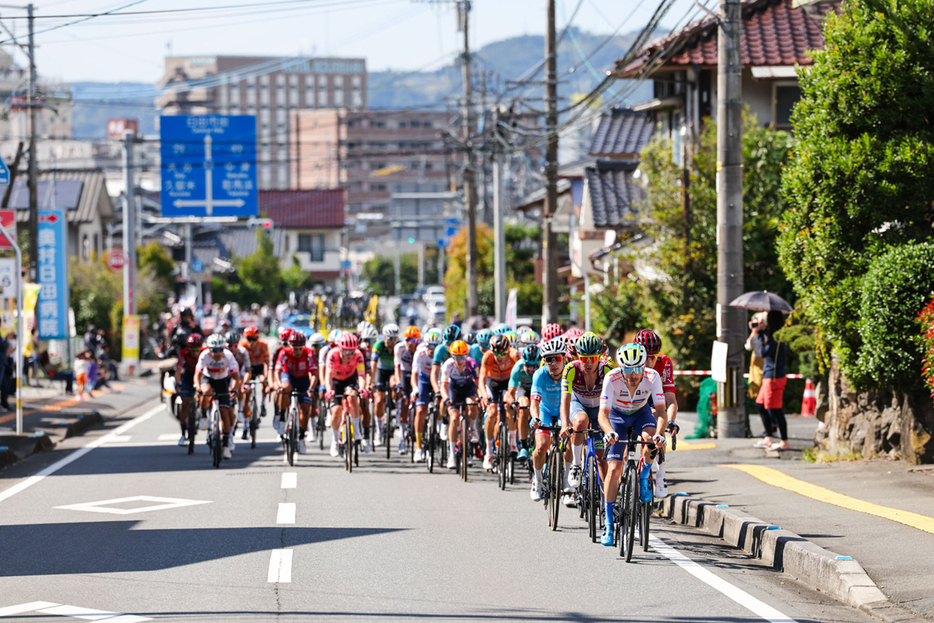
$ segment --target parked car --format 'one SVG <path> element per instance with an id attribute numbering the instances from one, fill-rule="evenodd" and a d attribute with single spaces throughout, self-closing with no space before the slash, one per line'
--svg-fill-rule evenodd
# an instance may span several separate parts
<path id="1" fill-rule="evenodd" d="M 313 317 L 309 314 L 296 314 L 289 317 L 284 324 L 285 327 L 301 332 L 307 336 L 311 336 L 316 330 L 312 323 Z"/>

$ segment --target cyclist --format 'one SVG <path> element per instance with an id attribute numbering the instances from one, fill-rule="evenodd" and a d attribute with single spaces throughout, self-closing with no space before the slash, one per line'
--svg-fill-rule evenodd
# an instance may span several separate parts
<path id="1" fill-rule="evenodd" d="M 556 337 L 560 336 L 563 332 L 561 325 L 557 323 L 549 323 L 543 328 L 542 337 L 543 341 L 548 341 Z"/>
<path id="2" fill-rule="evenodd" d="M 439 381 L 441 368 L 450 356 L 449 347 L 455 341 L 459 340 L 461 336 L 461 328 L 453 324 L 446 327 L 443 332 L 443 344 L 439 345 L 434 351 L 432 366 L 431 379 L 432 387 L 436 394 L 440 394 L 440 388 Z"/>
<path id="3" fill-rule="evenodd" d="M 468 424 L 477 417 L 477 366 L 469 356 L 469 348 L 465 341 L 457 340 L 450 345 L 450 358 L 443 364 L 441 372 L 441 394 L 443 401 L 448 407 L 448 413 L 450 418 L 448 440 L 450 450 L 447 463 L 448 469 L 454 469 L 456 465 L 455 453 L 459 434 L 460 419 L 462 415 L 468 418 Z M 469 450 L 469 439 L 463 439 L 462 444 L 462 453 L 469 465 L 473 463 Z M 457 405 L 466 403 L 468 412 L 463 415 Z"/>
<path id="4" fill-rule="evenodd" d="M 613 512 L 623 468 L 623 457 L 627 449 L 627 438 L 629 428 L 645 442 L 654 441 L 654 447 L 647 445 L 642 446 L 643 467 L 639 477 L 639 495 L 642 502 L 647 503 L 652 502 L 652 492 L 649 480 L 650 470 L 657 451 L 665 446 L 664 430 L 667 422 L 660 376 L 653 368 L 645 369 L 647 355 L 644 347 L 630 342 L 617 349 L 616 357 L 619 367 L 606 374 L 600 400 L 599 423 L 605 434 L 604 441 L 608 448 L 607 455 L 608 467 L 604 485 L 606 527 L 600 543 L 609 546 L 613 546 Z"/>
<path id="5" fill-rule="evenodd" d="M 496 437 L 496 428 L 500 421 L 498 409 L 496 403 L 501 399 L 508 388 L 508 383 L 512 370 L 518 359 L 518 354 L 510 345 L 508 337 L 504 333 L 494 337 L 491 341 L 490 351 L 484 354 L 479 374 L 480 392 L 487 404 L 485 425 L 486 437 L 486 450 L 483 463 L 484 470 L 492 470 L 492 454 L 493 444 Z M 516 423 L 512 415 L 511 405 L 506 404 L 506 414 L 505 421 L 510 431 L 516 431 Z"/>
<path id="6" fill-rule="evenodd" d="M 265 416 L 265 397 L 268 393 L 267 380 L 269 376 L 270 360 L 268 345 L 259 339 L 260 332 L 257 326 L 249 326 L 244 331 L 244 337 L 240 342 L 240 346 L 246 349 L 249 357 L 250 367 L 248 376 L 244 376 L 244 402 L 246 406 L 244 410 L 246 418 L 250 418 L 254 415 L 250 412 L 252 388 L 250 382 L 254 380 L 260 381 L 262 385 L 262 398 L 258 401 L 262 406 L 262 416 Z M 249 427 L 245 426 L 241 438 L 245 440 L 249 437 Z"/>
<path id="7" fill-rule="evenodd" d="M 478 365 L 482 364 L 482 359 L 483 355 L 489 348 L 490 340 L 492 336 L 492 332 L 488 329 L 481 329 L 476 336 L 476 344 L 471 346 L 471 357 L 474 358 Z"/>
<path id="8" fill-rule="evenodd" d="M 535 448 L 532 456 L 534 472 L 534 476 L 530 494 L 532 501 L 540 501 L 542 496 L 543 470 L 551 443 L 551 432 L 538 429 L 540 425 L 552 427 L 559 423 L 562 370 L 565 363 L 565 344 L 559 339 L 554 338 L 541 344 L 540 353 L 545 365 L 535 371 L 532 378 L 531 403 L 532 427 L 535 431 Z M 567 451 L 564 458 L 567 462 Z"/>
<path id="9" fill-rule="evenodd" d="M 517 414 L 518 424 L 518 443 L 519 449 L 518 460 L 524 460 L 528 458 L 527 440 L 529 435 L 530 410 L 529 410 L 533 376 L 542 363 L 540 350 L 536 343 L 532 343 L 523 348 L 520 360 L 516 362 L 511 372 L 507 391 L 504 399 L 506 403 L 518 402 L 520 407 Z M 515 443 L 513 438 L 515 433 L 510 432 L 510 446 Z"/>
<path id="10" fill-rule="evenodd" d="M 181 402 L 179 417 L 182 433 L 178 446 L 186 446 L 187 438 L 188 415 L 192 398 L 195 392 L 194 375 L 197 363 L 201 352 L 203 339 L 200 333 L 192 333 L 187 336 L 186 346 L 179 351 L 175 375 L 176 389 Z"/>
<path id="11" fill-rule="evenodd" d="M 666 431 L 675 436 L 680 428 L 675 422 L 678 412 L 678 405 L 673 377 L 673 365 L 670 359 L 660 352 L 662 345 L 661 337 L 654 331 L 647 328 L 638 333 L 634 340 L 635 343 L 640 344 L 646 349 L 647 355 L 646 365 L 660 374 L 665 400 L 668 423 Z M 660 456 L 656 463 L 656 497 L 667 497 L 667 485 L 665 479 L 665 463 Z"/>
<path id="12" fill-rule="evenodd" d="M 187 346 L 187 338 L 190 334 L 195 333 L 204 337 L 204 331 L 196 324 L 193 311 L 189 307 L 184 307 L 179 310 L 179 318 L 177 323 L 173 328 L 171 332 L 170 339 L 171 346 L 170 355 L 176 353 Z"/>
<path id="13" fill-rule="evenodd" d="M 399 401 L 400 411 L 399 417 L 402 431 L 399 448 L 399 453 L 404 454 L 406 449 L 405 442 L 405 428 L 408 424 L 409 406 L 409 400 L 413 390 L 412 375 L 414 354 L 418 347 L 421 334 L 417 327 L 410 326 L 405 329 L 403 341 L 396 344 L 394 350 L 394 376 L 396 385 L 402 393 L 402 397 Z"/>
<path id="14" fill-rule="evenodd" d="M 433 362 L 434 351 L 441 343 L 443 338 L 436 330 L 431 330 L 426 333 L 424 342 L 418 346 L 413 358 L 411 377 L 412 395 L 416 398 L 415 407 L 415 429 L 416 439 L 415 462 L 422 462 L 426 459 L 423 447 L 423 432 L 425 428 L 427 413 L 427 406 L 433 395 L 433 387 L 430 379 L 434 369 Z"/>
<path id="15" fill-rule="evenodd" d="M 344 395 L 351 411 L 350 416 L 354 433 L 354 441 L 361 439 L 362 419 L 358 394 L 365 378 L 365 365 L 357 336 L 349 332 L 341 335 L 337 348 L 333 348 L 328 352 L 327 359 L 326 385 L 330 401 L 331 415 L 332 441 L 330 451 L 332 457 L 339 457 L 338 441 L 343 411 L 342 401 L 335 395 Z"/>
<path id="16" fill-rule="evenodd" d="M 240 380 L 239 367 L 233 354 L 227 349 L 225 338 L 219 334 L 212 334 L 206 341 L 207 348 L 201 352 L 195 368 L 194 379 L 195 386 L 200 387 L 203 429 L 207 427 L 207 415 L 212 399 L 217 400 L 222 421 L 223 437 L 223 458 L 231 459 L 233 447 L 230 433 L 235 419 L 231 408 L 230 395 L 236 396 L 236 388 Z"/>
<path id="17" fill-rule="evenodd" d="M 376 342 L 371 354 L 371 377 L 372 381 L 371 390 L 374 394 L 376 425 L 376 435 L 374 441 L 374 445 L 382 445 L 382 428 L 386 423 L 383 418 L 387 411 L 386 406 L 387 394 L 391 388 L 393 376 L 395 372 L 395 348 L 398 342 L 399 326 L 393 323 L 389 323 L 384 326 L 382 330 L 383 339 Z"/>
<path id="18" fill-rule="evenodd" d="M 363 379 L 360 406 L 362 417 L 363 434 L 361 446 L 362 452 L 366 453 L 371 451 L 370 442 L 370 429 L 372 418 L 370 403 L 371 389 L 376 378 L 370 373 L 370 369 L 366 367 Z M 360 345 L 359 349 L 365 362 L 370 361 L 375 343 L 379 335 L 374 326 L 367 321 L 362 321 L 358 326 L 358 338 Z"/>
<path id="19" fill-rule="evenodd" d="M 306 347 L 306 339 L 304 334 L 295 330 L 288 338 L 288 349 L 283 349 L 276 361 L 275 367 L 278 373 L 281 386 L 279 397 L 279 408 L 284 412 L 288 410 L 293 389 L 298 392 L 299 412 L 299 435 L 298 450 L 299 454 L 306 454 L 305 440 L 312 408 L 312 395 L 313 387 L 312 382 L 317 376 L 317 365 L 312 350 Z"/>
<path id="20" fill-rule="evenodd" d="M 279 374 L 275 369 L 275 363 L 282 351 L 288 348 L 288 339 L 293 330 L 280 325 L 277 330 L 277 345 L 271 360 L 273 366 L 271 370 L 271 379 L 272 403 L 274 407 L 274 417 L 273 424 L 277 431 L 281 433 L 280 428 L 281 428 L 283 412 L 279 408 L 279 392 L 281 384 L 279 378 Z"/>
<path id="21" fill-rule="evenodd" d="M 586 438 L 584 432 L 577 432 L 572 435 L 572 431 L 585 431 L 589 428 L 600 430 L 599 415 L 600 398 L 603 388 L 604 378 L 613 368 L 612 363 L 602 356 L 605 346 L 604 341 L 594 333 L 587 333 L 577 340 L 576 348 L 577 358 L 567 364 L 563 372 L 562 385 L 561 419 L 563 436 L 571 435 L 572 463 L 568 471 L 568 484 L 573 488 L 579 487 L 581 479 L 581 470 Z M 604 456 L 604 445 L 602 439 L 594 439 L 594 446 L 601 477 L 605 479 L 607 466 Z"/>
<path id="22" fill-rule="evenodd" d="M 244 398 L 244 394 L 241 390 L 249 379 L 249 373 L 251 368 L 249 352 L 246 348 L 240 345 L 241 337 L 239 333 L 231 330 L 226 333 L 225 337 L 228 348 L 234 356 L 238 364 L 239 368 L 240 379 L 236 388 L 236 392 L 239 398 L 234 405 L 236 412 L 236 421 L 238 426 L 243 426 L 246 430 L 244 415 L 245 409 Z M 231 446 L 233 450 L 233 440 Z M 236 426 L 234 432 L 236 432 Z"/>

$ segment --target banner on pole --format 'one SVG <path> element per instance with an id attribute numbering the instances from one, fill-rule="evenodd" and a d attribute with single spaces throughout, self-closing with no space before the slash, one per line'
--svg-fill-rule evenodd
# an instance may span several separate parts
<path id="1" fill-rule="evenodd" d="M 127 362 L 138 363 L 139 359 L 140 343 L 140 318 L 136 315 L 130 315 L 124 317 L 122 337 L 122 358 L 125 365 Z"/>
<path id="2" fill-rule="evenodd" d="M 38 230 L 37 253 L 39 293 L 37 308 L 39 339 L 68 339 L 68 319 L 69 295 L 67 232 L 64 212 L 56 210 L 38 210 Z"/>
<path id="3" fill-rule="evenodd" d="M 505 318 L 505 323 L 510 326 L 511 329 L 515 330 L 517 323 L 517 297 L 518 289 L 509 289 L 506 307 Z"/>

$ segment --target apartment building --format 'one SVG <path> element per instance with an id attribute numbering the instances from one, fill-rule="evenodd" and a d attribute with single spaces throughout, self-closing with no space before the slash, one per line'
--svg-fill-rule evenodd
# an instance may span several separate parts
<path id="1" fill-rule="evenodd" d="M 291 179 L 289 136 L 291 121 L 298 112 L 319 109 L 333 109 L 364 110 L 367 105 L 366 59 L 212 56 L 166 57 L 165 72 L 159 83 L 164 92 L 156 99 L 156 107 L 165 115 L 239 114 L 256 116 L 258 181 L 261 189 L 287 189 L 295 187 Z"/>
<path id="2" fill-rule="evenodd" d="M 11 55 L 0 49 L 0 101 L 6 103 L 4 115 L 0 116 L 0 141 L 10 141 L 15 142 L 28 140 L 29 132 L 29 116 L 26 108 L 28 73 L 26 69 L 16 64 Z M 68 85 L 41 79 L 36 84 L 36 99 L 45 105 L 37 111 L 36 122 L 36 134 L 41 139 L 71 139 L 73 135 L 71 90 Z"/>

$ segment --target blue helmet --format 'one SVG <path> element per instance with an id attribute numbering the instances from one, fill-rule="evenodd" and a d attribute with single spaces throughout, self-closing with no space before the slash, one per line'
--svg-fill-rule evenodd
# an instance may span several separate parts
<path id="1" fill-rule="evenodd" d="M 477 343 L 484 347 L 488 347 L 493 334 L 490 329 L 481 329 L 477 334 L 476 339 Z"/>
<path id="2" fill-rule="evenodd" d="M 522 360 L 524 365 L 529 366 L 538 366 L 541 361 L 541 356 L 539 346 L 532 344 L 525 347 L 522 351 Z"/>
<path id="3" fill-rule="evenodd" d="M 456 341 L 460 339 L 461 333 L 461 328 L 454 324 L 448 326 L 444 329 L 443 336 L 445 344 L 449 345 Z"/>

